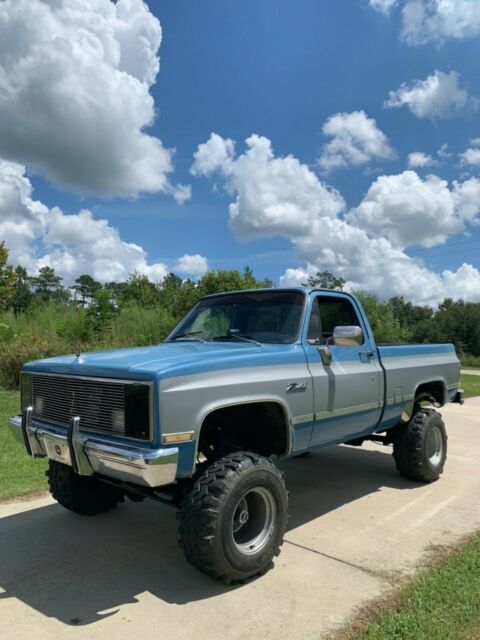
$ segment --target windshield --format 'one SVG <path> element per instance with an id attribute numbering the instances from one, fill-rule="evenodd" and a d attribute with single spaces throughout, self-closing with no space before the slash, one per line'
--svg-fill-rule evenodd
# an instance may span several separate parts
<path id="1" fill-rule="evenodd" d="M 171 335 L 167 341 L 182 340 L 219 341 L 224 340 L 245 340 L 263 343 L 292 343 L 298 335 L 305 296 L 299 292 L 291 291 L 257 291 L 259 292 L 238 293 L 207 298 L 200 301 L 185 318 Z"/>

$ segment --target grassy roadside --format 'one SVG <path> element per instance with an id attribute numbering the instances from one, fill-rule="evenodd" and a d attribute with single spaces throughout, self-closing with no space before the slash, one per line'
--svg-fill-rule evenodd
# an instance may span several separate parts
<path id="1" fill-rule="evenodd" d="M 465 392 L 465 397 L 467 398 L 480 395 L 480 376 L 462 374 L 460 383 Z"/>
<path id="2" fill-rule="evenodd" d="M 480 531 L 465 543 L 448 550 L 439 550 L 429 567 L 392 593 L 362 610 L 348 628 L 340 630 L 331 640 L 480 640 Z M 466 398 L 480 395 L 480 376 L 461 375 L 461 386 L 465 391 Z"/>
<path id="3" fill-rule="evenodd" d="M 19 413 L 19 393 L 0 389 L 0 501 L 10 498 L 47 490 L 46 479 L 44 474 L 47 464 L 45 459 L 35 460 L 27 455 L 23 446 L 15 441 L 8 428 L 8 418 Z"/>
<path id="4" fill-rule="evenodd" d="M 431 566 L 413 578 L 397 590 L 362 610 L 348 628 L 341 630 L 333 637 L 337 640 L 478 640 L 480 636 L 480 531 L 463 544 L 457 546 L 452 550 L 439 550 Z"/>

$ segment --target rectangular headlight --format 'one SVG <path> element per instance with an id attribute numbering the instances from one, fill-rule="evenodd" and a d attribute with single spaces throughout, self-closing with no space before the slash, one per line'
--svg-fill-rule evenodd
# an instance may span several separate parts
<path id="1" fill-rule="evenodd" d="M 150 436 L 150 385 L 144 384 L 127 384 L 125 387 L 125 418 L 124 422 L 125 426 L 125 436 L 147 440 Z"/>
<path id="2" fill-rule="evenodd" d="M 21 410 L 22 412 L 33 404 L 33 396 L 32 379 L 32 375 L 27 373 L 22 373 L 20 381 L 21 395 Z"/>

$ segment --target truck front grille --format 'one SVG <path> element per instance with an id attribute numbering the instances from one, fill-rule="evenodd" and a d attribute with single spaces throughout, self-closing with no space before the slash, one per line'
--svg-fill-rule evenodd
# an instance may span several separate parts
<path id="1" fill-rule="evenodd" d="M 80 417 L 80 429 L 119 435 L 147 440 L 150 436 L 150 385 L 106 380 L 64 376 L 33 374 L 32 379 L 32 395 L 33 417 L 67 427 L 72 417 Z"/>

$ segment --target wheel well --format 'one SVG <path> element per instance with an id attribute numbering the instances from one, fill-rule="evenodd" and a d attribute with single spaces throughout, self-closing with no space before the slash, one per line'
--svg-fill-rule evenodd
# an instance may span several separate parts
<path id="1" fill-rule="evenodd" d="M 199 451 L 208 458 L 216 457 L 230 451 L 241 450 L 249 450 L 265 456 L 280 455 L 286 452 L 288 448 L 288 424 L 283 407 L 277 402 L 253 402 L 216 409 L 207 416 L 202 424 L 199 441 Z"/>
<path id="2" fill-rule="evenodd" d="M 415 392 L 415 402 L 424 401 L 428 401 L 437 406 L 442 406 L 445 402 L 445 387 L 443 381 L 434 381 L 425 383 L 418 386 Z"/>

